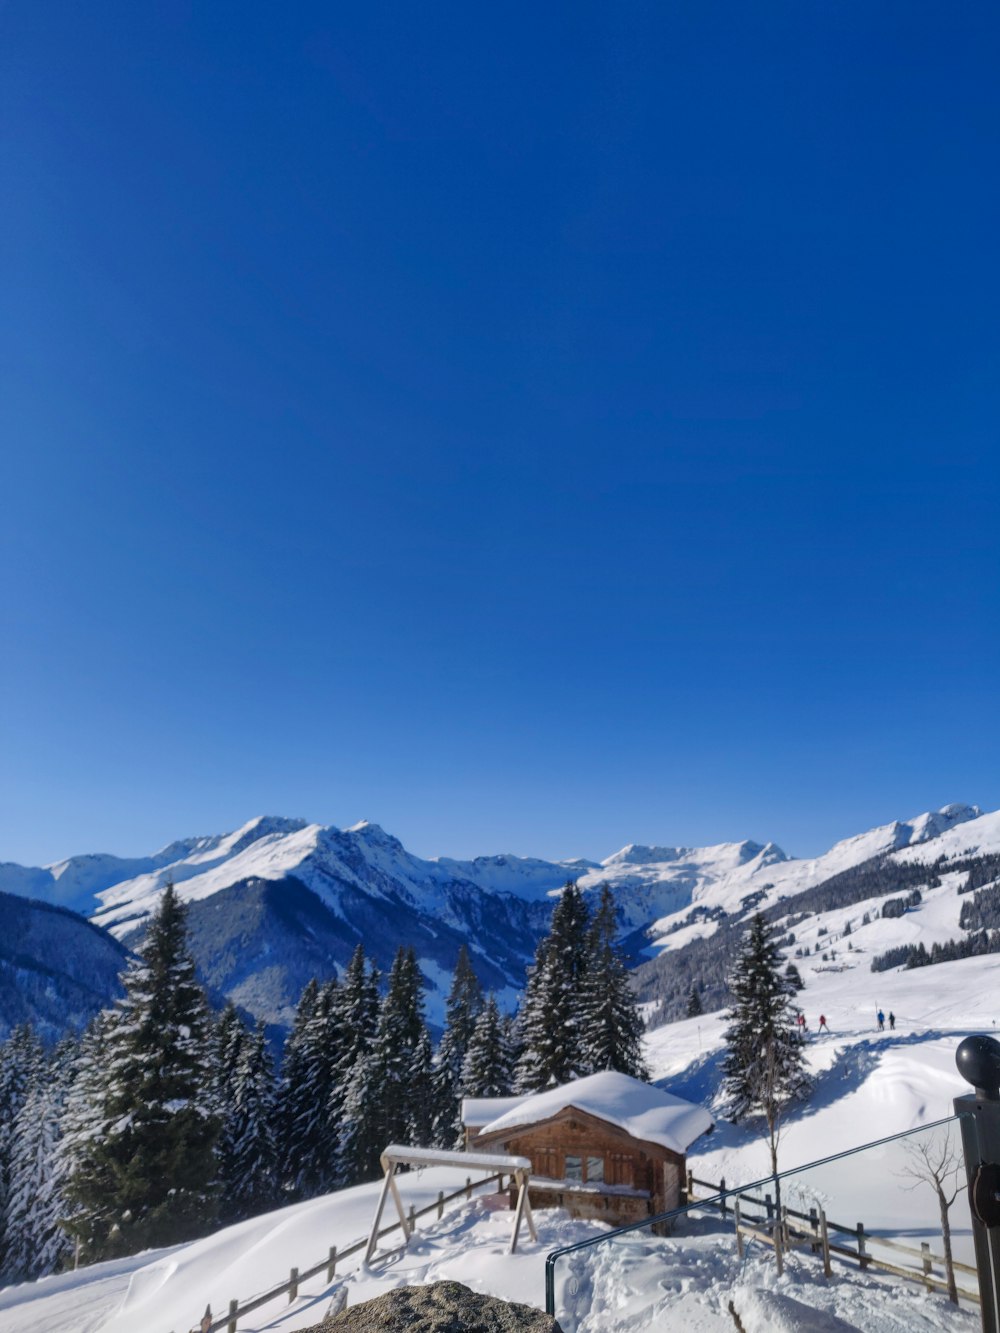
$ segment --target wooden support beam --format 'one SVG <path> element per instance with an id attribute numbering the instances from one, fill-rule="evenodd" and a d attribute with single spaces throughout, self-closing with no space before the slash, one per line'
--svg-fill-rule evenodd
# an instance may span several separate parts
<path id="1" fill-rule="evenodd" d="M 368 1265 L 377 1246 L 379 1227 L 386 1200 L 390 1187 L 394 1164 L 386 1165 L 386 1171 L 370 1235 L 363 1262 Z"/>

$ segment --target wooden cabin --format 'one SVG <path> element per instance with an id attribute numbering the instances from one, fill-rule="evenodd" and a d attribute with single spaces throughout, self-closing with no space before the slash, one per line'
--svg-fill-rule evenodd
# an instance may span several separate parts
<path id="1" fill-rule="evenodd" d="M 527 1157 L 531 1163 L 530 1201 L 533 1208 L 564 1207 L 575 1217 L 595 1218 L 617 1224 L 635 1221 L 682 1205 L 688 1146 L 713 1127 L 710 1115 L 701 1107 L 619 1073 L 607 1071 L 523 1098 L 464 1100 L 462 1114 L 468 1150 L 501 1152 Z"/>

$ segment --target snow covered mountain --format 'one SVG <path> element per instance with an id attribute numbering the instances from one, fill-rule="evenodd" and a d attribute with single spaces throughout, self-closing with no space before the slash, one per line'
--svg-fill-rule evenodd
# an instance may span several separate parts
<path id="1" fill-rule="evenodd" d="M 286 1024 L 304 981 L 343 966 L 359 939 L 384 967 L 400 944 L 413 945 L 429 987 L 430 1018 L 438 1021 L 459 945 L 466 941 L 482 981 L 511 1004 L 560 887 L 570 878 L 591 891 L 607 880 L 617 892 L 625 943 L 635 962 L 683 947 L 756 906 L 790 898 L 883 855 L 921 859 L 961 856 L 971 847 L 1000 850 L 1000 813 L 984 816 L 976 806 L 953 805 L 846 839 L 818 858 L 790 859 L 776 844 L 745 841 L 698 848 L 629 845 L 602 861 L 549 861 L 504 854 L 463 860 L 418 858 L 378 825 L 364 821 L 346 829 L 278 817 L 257 817 L 231 833 L 180 840 L 145 858 L 123 859 L 108 855 L 77 856 L 42 869 L 0 864 L 0 890 L 80 910 L 126 945 L 137 942 L 166 882 L 173 881 L 188 904 L 195 949 L 206 982 L 217 996 L 228 995 L 268 1021 Z"/>

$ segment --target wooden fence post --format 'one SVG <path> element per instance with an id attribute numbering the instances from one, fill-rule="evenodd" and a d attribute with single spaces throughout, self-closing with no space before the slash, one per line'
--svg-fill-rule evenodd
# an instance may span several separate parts
<path id="1" fill-rule="evenodd" d="M 290 1280 L 289 1303 L 294 1302 L 298 1296 L 298 1290 L 299 1270 L 297 1267 L 293 1267 L 290 1272 Z"/>
<path id="2" fill-rule="evenodd" d="M 744 1244 L 741 1228 L 740 1207 L 738 1196 L 734 1204 L 734 1215 L 736 1232 L 737 1252 L 739 1260 L 744 1258 Z"/>
<path id="3" fill-rule="evenodd" d="M 809 1221 L 814 1237 L 810 1244 L 811 1253 L 816 1254 L 819 1248 L 818 1243 L 818 1221 L 817 1210 L 815 1206 L 811 1206 L 809 1212 Z"/>
<path id="4" fill-rule="evenodd" d="M 409 1211 L 409 1222 L 410 1234 L 412 1235 L 415 1229 L 415 1222 L 416 1218 L 415 1211 L 415 1206 L 411 1203 Z"/>
<path id="5" fill-rule="evenodd" d="M 723 1196 L 721 1203 L 721 1212 L 724 1219 L 727 1211 L 727 1204 L 725 1196 L 726 1184 L 724 1175 L 719 1182 L 719 1191 Z"/>
<path id="6" fill-rule="evenodd" d="M 773 1221 L 774 1213 L 774 1208 L 772 1196 L 769 1192 L 765 1196 L 765 1205 L 768 1224 Z"/>
<path id="7" fill-rule="evenodd" d="M 471 1178 L 467 1176 L 466 1181 L 465 1193 L 467 1199 L 471 1199 L 472 1192 L 471 1183 Z"/>
<path id="8" fill-rule="evenodd" d="M 327 1283 L 331 1282 L 335 1274 L 337 1255 L 337 1246 L 330 1246 L 329 1251 L 327 1269 Z"/>
<path id="9" fill-rule="evenodd" d="M 236 1333 L 237 1323 L 238 1301 L 234 1298 L 229 1304 L 228 1320 L 227 1329 L 227 1333 Z"/>
<path id="10" fill-rule="evenodd" d="M 693 1198 L 693 1170 L 688 1167 L 686 1175 L 686 1192 L 685 1203 L 690 1204 Z"/>
<path id="11" fill-rule="evenodd" d="M 443 1190 L 438 1193 L 437 1214 L 438 1219 L 441 1219 L 443 1215 L 443 1209 L 444 1193 Z"/>
<path id="12" fill-rule="evenodd" d="M 832 1277 L 832 1272 L 828 1233 L 827 1222 L 825 1211 L 821 1208 L 819 1214 L 821 1242 L 823 1259 L 824 1275 L 828 1278 Z"/>
<path id="13" fill-rule="evenodd" d="M 862 1222 L 858 1222 L 856 1227 L 858 1244 L 858 1248 L 859 1266 L 862 1271 L 867 1271 L 869 1264 L 869 1259 L 866 1252 L 864 1227 Z"/>
<path id="14" fill-rule="evenodd" d="M 777 1225 L 772 1226 L 772 1237 L 774 1246 L 777 1270 L 779 1277 L 783 1274 L 784 1268 L 781 1219 L 779 1217 Z M 769 1202 L 771 1196 L 766 1196 Z M 771 1211 L 769 1209 L 769 1219 L 771 1215 Z"/>
<path id="15" fill-rule="evenodd" d="M 921 1242 L 922 1262 L 922 1271 L 926 1278 L 930 1278 L 932 1271 L 932 1266 L 930 1256 L 930 1247 L 929 1242 Z M 931 1282 L 926 1283 L 929 1290 L 933 1290 Z"/>

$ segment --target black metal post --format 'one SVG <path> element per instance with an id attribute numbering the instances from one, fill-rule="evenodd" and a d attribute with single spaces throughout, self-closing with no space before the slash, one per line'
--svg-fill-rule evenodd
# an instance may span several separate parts
<path id="1" fill-rule="evenodd" d="M 960 1120 L 968 1183 L 969 1199 L 981 1299 L 982 1326 L 985 1333 L 1000 1333 L 1000 1195 L 995 1184 L 1000 1178 L 1000 1042 L 989 1036 L 966 1037 L 956 1051 L 956 1063 L 963 1076 L 976 1090 L 975 1094 L 954 1098 L 954 1109 Z"/>

